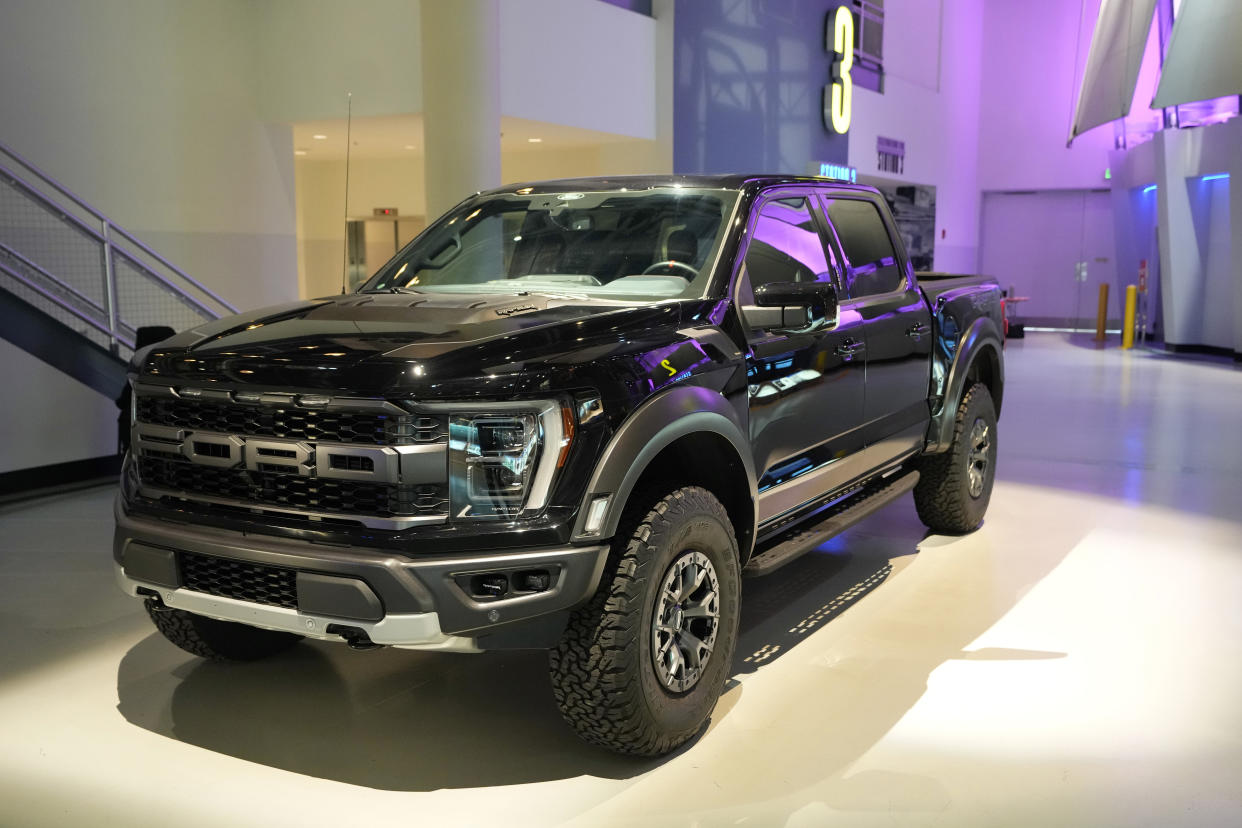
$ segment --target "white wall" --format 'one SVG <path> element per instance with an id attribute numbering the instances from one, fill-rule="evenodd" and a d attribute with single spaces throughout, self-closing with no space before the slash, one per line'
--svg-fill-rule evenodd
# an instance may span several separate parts
<path id="1" fill-rule="evenodd" d="M 258 70 L 255 77 L 260 110 L 266 120 L 281 122 L 343 118 L 346 113 L 346 93 L 353 92 L 353 115 L 359 117 L 420 112 L 422 105 L 420 0 L 262 0 L 251 5 Z"/>
<path id="2" fill-rule="evenodd" d="M 0 338 L 0 387 L 7 389 L 4 404 L 0 405 L 0 433 L 5 437 L 0 443 L 0 473 L 115 454 L 117 446 L 116 416 L 118 411 L 113 401 L 8 342 Z"/>
<path id="3" fill-rule="evenodd" d="M 849 163 L 863 175 L 896 176 L 878 171 L 876 148 L 877 135 L 904 141 L 906 153 L 901 181 L 936 186 L 936 269 L 972 273 L 977 265 L 979 214 L 978 166 L 980 107 L 979 98 L 984 15 L 983 0 L 891 0 L 885 4 L 885 87 L 883 95 L 855 87 L 852 124 L 849 135 Z"/>
<path id="4" fill-rule="evenodd" d="M 259 116 L 255 91 L 260 74 L 251 3 L 238 0 L 169 3 L 158 0 L 8 0 L 0 27 L 0 138 L 190 274 L 241 307 L 284 301 L 297 295 L 293 171 L 289 128 L 265 124 Z"/>
<path id="5" fill-rule="evenodd" d="M 657 21 L 603 2 L 576 0 L 502 0 L 500 7 L 501 54 L 501 114 L 647 139 L 655 139 L 657 111 L 656 80 Z"/>

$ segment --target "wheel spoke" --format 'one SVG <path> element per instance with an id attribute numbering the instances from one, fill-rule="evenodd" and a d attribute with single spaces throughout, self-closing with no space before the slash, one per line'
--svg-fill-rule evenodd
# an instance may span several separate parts
<path id="1" fill-rule="evenodd" d="M 668 670 L 670 677 L 676 677 L 679 671 L 683 671 L 686 665 L 685 659 L 680 646 L 671 646 L 667 651 L 666 661 Z M 675 639 L 670 639 L 671 644 Z"/>
<path id="2" fill-rule="evenodd" d="M 702 658 L 704 654 L 710 654 L 712 648 L 692 633 L 686 631 L 681 634 L 681 647 L 685 648 L 690 666 L 698 669 L 702 663 Z"/>
<path id="3" fill-rule="evenodd" d="M 713 591 L 708 593 L 703 599 L 683 608 L 683 618 L 714 618 L 719 614 L 711 609 L 711 604 L 717 599 L 717 593 Z"/>

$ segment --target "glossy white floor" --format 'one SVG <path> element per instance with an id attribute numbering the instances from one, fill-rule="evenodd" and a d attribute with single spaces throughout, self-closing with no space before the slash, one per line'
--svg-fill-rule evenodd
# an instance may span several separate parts
<path id="1" fill-rule="evenodd" d="M 1050 334 L 1010 343 L 999 480 L 985 525 L 968 538 L 926 537 L 908 498 L 772 577 L 745 583 L 741 638 L 732 685 L 703 737 L 670 759 L 636 763 L 581 744 L 558 719 L 540 654 L 438 655 L 308 644 L 265 664 L 226 667 L 197 661 L 156 636 L 138 605 L 116 591 L 110 573 L 111 491 L 100 489 L 0 509 L 0 825 L 790 825 L 1240 825 L 1242 817 L 1242 368 L 1069 343 Z"/>

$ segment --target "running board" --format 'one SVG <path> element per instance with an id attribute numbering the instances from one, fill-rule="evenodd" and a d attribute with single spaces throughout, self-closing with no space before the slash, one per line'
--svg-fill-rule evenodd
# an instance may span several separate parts
<path id="1" fill-rule="evenodd" d="M 812 525 L 795 529 L 782 541 L 754 555 L 743 570 L 743 576 L 754 577 L 769 574 L 819 546 L 872 514 L 884 506 L 913 489 L 919 478 L 919 471 L 911 471 L 901 476 L 866 489 L 827 511 Z"/>

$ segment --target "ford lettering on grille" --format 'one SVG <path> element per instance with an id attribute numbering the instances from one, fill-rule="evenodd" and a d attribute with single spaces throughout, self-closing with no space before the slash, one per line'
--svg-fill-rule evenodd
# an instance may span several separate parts
<path id="1" fill-rule="evenodd" d="M 446 446 L 442 443 L 390 447 L 319 443 L 295 440 L 247 437 L 140 423 L 135 426 L 133 445 L 140 456 L 179 458 L 193 463 L 224 469 L 242 468 L 256 472 L 275 472 L 303 476 L 391 484 L 402 483 L 413 484 L 442 482 L 446 476 Z"/>

